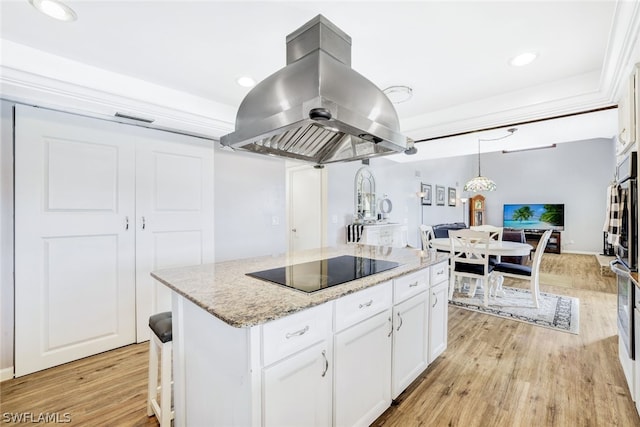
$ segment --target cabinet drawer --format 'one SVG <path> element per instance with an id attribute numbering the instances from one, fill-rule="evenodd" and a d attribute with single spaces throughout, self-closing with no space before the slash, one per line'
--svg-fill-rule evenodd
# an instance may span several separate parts
<path id="1" fill-rule="evenodd" d="M 394 279 L 394 304 L 404 301 L 410 297 L 428 289 L 429 285 L 429 269 L 425 269 L 402 276 Z"/>
<path id="2" fill-rule="evenodd" d="M 449 267 L 447 262 L 444 262 L 431 266 L 430 271 L 431 269 L 431 274 L 430 281 L 432 287 L 438 284 L 447 280 L 448 278 L 448 271 Z"/>
<path id="3" fill-rule="evenodd" d="M 392 303 L 392 282 L 389 281 L 340 298 L 335 303 L 336 327 L 336 331 L 339 331 L 387 309 L 391 307 Z"/>
<path id="4" fill-rule="evenodd" d="M 370 228 L 365 227 L 362 237 L 361 242 L 365 244 L 373 245 L 377 245 L 379 240 L 379 230 L 375 230 Z"/>
<path id="5" fill-rule="evenodd" d="M 331 304 L 323 304 L 262 325 L 263 364 L 266 366 L 329 337 L 331 330 L 332 315 L 331 310 Z"/>

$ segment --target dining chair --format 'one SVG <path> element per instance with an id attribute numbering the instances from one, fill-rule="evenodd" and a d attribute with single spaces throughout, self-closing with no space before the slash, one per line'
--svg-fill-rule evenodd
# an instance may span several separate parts
<path id="1" fill-rule="evenodd" d="M 477 226 L 471 226 L 470 229 L 478 231 L 486 231 L 490 233 L 490 238 L 497 241 L 502 241 L 504 229 L 505 228 L 491 225 L 479 225 Z M 490 256 L 489 263 L 494 265 L 502 261 L 500 256 Z"/>
<path id="2" fill-rule="evenodd" d="M 542 235 L 539 242 L 536 247 L 531 266 L 505 262 L 496 264 L 494 268 L 494 274 L 522 280 L 529 280 L 532 297 L 535 308 L 539 308 L 539 271 L 543 253 L 553 230 L 547 230 Z"/>
<path id="3" fill-rule="evenodd" d="M 488 252 L 489 244 L 492 240 L 488 231 L 479 231 L 468 229 L 462 230 L 453 230 L 449 232 L 450 246 L 450 272 L 449 299 L 453 298 L 455 288 L 456 280 L 459 279 L 461 284 L 463 278 L 475 279 L 473 285 L 470 284 L 469 296 L 474 296 L 479 283 L 483 284 L 484 294 L 484 305 L 487 307 L 491 290 L 490 276 L 495 267 L 489 264 L 489 257 Z"/>
<path id="4" fill-rule="evenodd" d="M 505 230 L 503 233 L 502 240 L 507 241 L 521 243 L 526 243 L 526 238 L 524 230 L 521 229 L 517 230 Z M 515 256 L 507 255 L 501 257 L 501 262 L 507 262 L 524 265 L 527 261 L 531 261 L 531 254 L 524 256 Z"/>
<path id="5" fill-rule="evenodd" d="M 422 248 L 423 250 L 427 250 L 431 248 L 431 240 L 435 238 L 435 237 L 432 226 L 422 224 L 419 226 L 422 244 Z"/>

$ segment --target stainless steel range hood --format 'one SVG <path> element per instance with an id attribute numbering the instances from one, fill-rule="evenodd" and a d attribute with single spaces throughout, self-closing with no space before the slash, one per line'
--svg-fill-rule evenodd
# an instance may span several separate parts
<path id="1" fill-rule="evenodd" d="M 393 105 L 384 93 L 372 83 L 351 68 L 351 38 L 320 14 L 287 37 L 287 66 L 264 80 L 251 90 L 240 105 L 236 119 L 236 131 L 222 137 L 221 142 L 224 146 L 260 153 L 304 160 L 320 164 L 361 159 L 404 151 L 413 146 L 413 142 L 400 133 L 398 117 Z"/>

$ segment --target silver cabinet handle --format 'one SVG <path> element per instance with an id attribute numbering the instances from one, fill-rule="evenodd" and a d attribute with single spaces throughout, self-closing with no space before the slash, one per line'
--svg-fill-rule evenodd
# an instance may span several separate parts
<path id="1" fill-rule="evenodd" d="M 418 281 L 415 282 L 409 285 L 410 288 L 413 287 L 419 286 L 418 285 Z"/>
<path id="2" fill-rule="evenodd" d="M 437 275 L 441 275 L 445 273 L 445 270 L 441 270 L 437 272 Z"/>
<path id="3" fill-rule="evenodd" d="M 309 326 L 307 325 L 302 329 L 295 332 L 289 333 L 286 334 L 286 338 L 289 339 L 295 336 L 300 336 L 304 334 L 309 330 Z"/>
<path id="4" fill-rule="evenodd" d="M 321 376 L 321 377 L 325 377 L 326 373 L 327 373 L 329 364 L 328 360 L 326 356 L 326 352 L 324 349 L 322 352 L 322 355 L 324 359 L 325 363 L 325 367 L 323 372 Z"/>
<path id="5" fill-rule="evenodd" d="M 144 216 L 141 217 L 142 221 L 142 229 L 143 231 L 146 227 L 146 220 Z"/>
<path id="6" fill-rule="evenodd" d="M 436 306 L 438 301 L 437 297 L 438 296 L 434 293 L 431 294 L 435 297 L 435 301 L 433 305 L 431 306 L 434 307 Z"/>
<path id="7" fill-rule="evenodd" d="M 388 320 L 390 327 L 389 334 L 388 332 L 388 337 L 391 337 L 393 331 L 392 318 L 390 317 L 389 316 Z"/>
<path id="8" fill-rule="evenodd" d="M 616 258 L 609 263 L 610 268 L 612 272 L 625 278 L 629 278 L 630 276 L 630 271 Z M 620 265 L 624 268 L 621 269 L 617 267 L 616 266 L 616 265 Z"/>
<path id="9" fill-rule="evenodd" d="M 362 309 L 362 308 L 371 306 L 371 305 L 373 301 L 372 299 L 367 302 L 368 303 L 359 304 L 359 308 Z"/>
<path id="10" fill-rule="evenodd" d="M 129 219 L 127 215 L 125 218 L 125 230 L 128 230 L 129 228 Z"/>
<path id="11" fill-rule="evenodd" d="M 623 128 L 621 132 L 619 134 L 619 140 L 623 143 L 621 144 L 625 145 L 629 142 L 628 141 L 624 141 L 626 140 L 621 136 L 626 132 L 626 128 Z"/>
<path id="12" fill-rule="evenodd" d="M 400 323 L 397 328 L 396 330 L 399 331 L 402 326 L 403 322 L 403 320 L 400 313 L 398 311 L 397 315 L 399 319 Z"/>

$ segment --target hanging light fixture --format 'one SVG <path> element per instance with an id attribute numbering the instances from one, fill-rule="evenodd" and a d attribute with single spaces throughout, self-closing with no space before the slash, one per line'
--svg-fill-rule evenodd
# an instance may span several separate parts
<path id="1" fill-rule="evenodd" d="M 469 181 L 464 185 L 463 190 L 466 191 L 476 193 L 476 192 L 493 191 L 497 189 L 496 183 L 492 180 L 486 177 L 481 175 L 480 158 L 480 141 L 494 141 L 504 139 L 508 137 L 513 135 L 517 128 L 511 128 L 506 130 L 510 133 L 509 134 L 498 138 L 488 139 L 478 139 L 478 176 L 474 178 Z"/>

